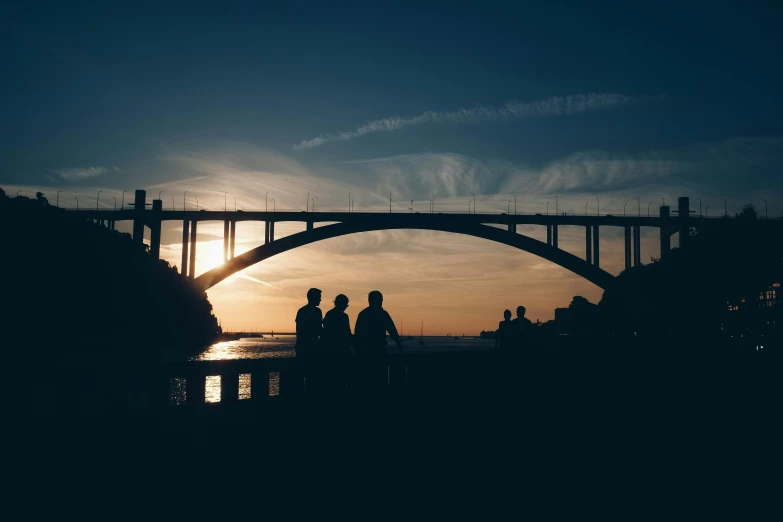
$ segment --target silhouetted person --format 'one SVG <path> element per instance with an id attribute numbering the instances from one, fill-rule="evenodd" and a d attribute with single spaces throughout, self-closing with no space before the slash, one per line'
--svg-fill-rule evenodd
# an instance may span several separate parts
<path id="1" fill-rule="evenodd" d="M 310 288 L 307 293 L 308 304 L 299 309 L 296 316 L 296 342 L 295 349 L 297 366 L 304 378 L 309 380 L 305 386 L 313 390 L 313 378 L 317 379 L 317 370 L 323 359 L 320 349 L 319 342 L 322 331 L 322 311 L 318 306 L 321 301 L 321 290 L 316 288 Z"/>
<path id="2" fill-rule="evenodd" d="M 345 311 L 349 305 L 349 298 L 343 294 L 339 294 L 334 301 L 334 308 L 327 312 L 323 320 L 323 330 L 321 338 L 321 345 L 328 359 L 325 369 L 327 373 L 328 385 L 329 389 L 340 392 L 345 388 L 347 382 L 348 368 L 350 361 L 350 350 L 353 340 L 348 316 Z"/>
<path id="3" fill-rule="evenodd" d="M 527 347 L 530 341 L 532 322 L 525 317 L 526 309 L 524 306 L 518 306 L 516 310 L 517 316 L 512 322 L 513 335 L 516 342 L 517 348 Z"/>
<path id="4" fill-rule="evenodd" d="M 398 332 L 389 314 L 382 308 L 383 300 L 382 293 L 376 290 L 369 293 L 368 298 L 369 306 L 360 312 L 357 318 L 355 330 L 355 343 L 359 365 L 359 379 L 366 391 L 372 394 L 381 394 L 387 383 L 386 340 L 386 332 L 395 342 L 398 349 L 402 349 Z"/>
<path id="5" fill-rule="evenodd" d="M 512 314 L 510 310 L 504 310 L 504 320 L 499 322 L 499 326 L 496 332 L 495 345 L 495 349 L 499 349 L 503 351 L 509 350 L 512 346 L 514 341 L 513 328 L 513 323 L 511 319 Z"/>

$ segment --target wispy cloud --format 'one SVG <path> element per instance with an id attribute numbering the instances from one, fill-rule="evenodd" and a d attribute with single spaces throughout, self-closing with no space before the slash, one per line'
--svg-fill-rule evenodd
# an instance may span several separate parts
<path id="1" fill-rule="evenodd" d="M 77 181 L 89 178 L 93 178 L 112 171 L 119 171 L 118 167 L 93 166 L 93 167 L 72 168 L 58 169 L 54 169 L 54 172 L 60 176 L 63 179 L 67 181 Z"/>
<path id="2" fill-rule="evenodd" d="M 351 140 L 371 133 L 396 131 L 404 127 L 436 122 L 453 124 L 492 121 L 510 121 L 538 117 L 551 117 L 575 114 L 595 110 L 619 107 L 651 99 L 650 97 L 635 97 L 613 93 L 588 93 L 562 97 L 557 96 L 532 102 L 521 102 L 514 100 L 508 102 L 500 108 L 482 105 L 468 109 L 463 108 L 450 112 L 427 111 L 415 117 L 392 117 L 371 121 L 353 130 L 322 135 L 309 140 L 305 140 L 293 146 L 294 151 L 314 148 L 330 142 Z"/>
<path id="3" fill-rule="evenodd" d="M 271 284 L 258 279 L 249 275 L 239 272 L 241 273 L 237 273 L 237 276 L 243 279 L 251 281 L 260 284 L 273 288 L 280 290 L 281 290 L 281 288 Z"/>

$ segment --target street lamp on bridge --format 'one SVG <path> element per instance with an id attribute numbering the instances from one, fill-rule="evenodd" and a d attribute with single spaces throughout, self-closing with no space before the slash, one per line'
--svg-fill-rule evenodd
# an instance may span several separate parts
<path id="1" fill-rule="evenodd" d="M 59 209 L 59 194 L 63 191 L 59 190 L 61 191 L 57 191 L 56 201 L 56 205 Z"/>
<path id="2" fill-rule="evenodd" d="M 726 217 L 728 216 L 727 211 L 727 203 L 725 198 L 720 198 L 723 200 L 724 204 L 724 217 Z"/>
<path id="3" fill-rule="evenodd" d="M 276 212 L 275 199 L 273 196 L 273 212 Z"/>
<path id="4" fill-rule="evenodd" d="M 306 212 L 309 212 L 310 196 L 308 191 L 307 195 L 306 206 Z"/>
<path id="5" fill-rule="evenodd" d="M 197 196 L 195 199 L 196 199 L 197 207 L 197 212 L 199 209 L 199 204 Z"/>
<path id="6" fill-rule="evenodd" d="M 96 205 L 96 210 L 100 209 L 99 208 L 99 201 L 100 193 L 103 192 L 99 190 L 97 194 Z"/>
<path id="7" fill-rule="evenodd" d="M 161 190 L 160 192 L 159 190 L 159 195 L 158 199 L 161 200 L 162 198 L 162 193 L 165 192 Z"/>
<path id="8" fill-rule="evenodd" d="M 702 217 L 702 202 L 701 198 L 696 198 L 699 202 L 699 216 Z"/>
<path id="9" fill-rule="evenodd" d="M 585 216 L 587 216 L 587 209 L 589 202 L 590 201 L 586 202 L 585 207 Z"/>
<path id="10" fill-rule="evenodd" d="M 116 197 L 112 196 L 112 197 L 114 201 L 114 208 L 115 212 L 117 210 L 116 207 Z"/>
<path id="11" fill-rule="evenodd" d="M 705 210 L 705 218 L 708 218 L 708 211 L 710 204 L 707 204 Z"/>
<path id="12" fill-rule="evenodd" d="M 122 191 L 121 206 L 121 210 L 124 210 L 124 195 L 126 191 L 124 190 Z"/>
<path id="13" fill-rule="evenodd" d="M 595 196 L 597 201 L 597 216 L 600 215 L 600 201 L 598 196 Z"/>
<path id="14" fill-rule="evenodd" d="M 76 206 L 77 204 L 76 208 L 77 212 L 79 210 L 78 197 L 74 196 L 74 197 L 76 200 Z"/>
<path id="15" fill-rule="evenodd" d="M 471 212 L 471 208 L 472 200 L 469 200 L 469 209 L 468 214 L 472 213 Z"/>
<path id="16" fill-rule="evenodd" d="M 183 194 L 183 211 L 187 210 L 186 209 L 186 195 L 188 191 L 185 191 Z"/>
<path id="17" fill-rule="evenodd" d="M 348 211 L 350 214 L 351 210 L 351 193 L 349 190 L 348 207 Z"/>
<path id="18" fill-rule="evenodd" d="M 624 205 L 624 209 L 623 216 L 626 217 L 626 212 L 627 202 L 625 202 Z"/>
<path id="19" fill-rule="evenodd" d="M 511 200 L 508 200 L 507 209 L 507 214 L 510 214 L 510 206 Z"/>
<path id="20" fill-rule="evenodd" d="M 225 191 L 224 194 L 224 211 L 228 210 L 227 209 L 227 191 Z"/>
<path id="21" fill-rule="evenodd" d="M 16 193 L 16 197 L 19 197 L 19 195 L 22 191 L 23 190 L 18 190 Z"/>
<path id="22" fill-rule="evenodd" d="M 431 196 L 432 196 L 432 202 L 431 206 L 432 210 L 432 213 L 434 213 L 434 199 L 435 201 L 434 195 L 434 191 Z"/>
<path id="23" fill-rule="evenodd" d="M 392 212 L 392 194 L 390 191 L 389 196 L 389 209 L 390 215 Z"/>
<path id="24" fill-rule="evenodd" d="M 172 199 L 172 211 L 176 210 L 175 209 L 175 199 L 174 197 L 170 198 Z"/>
<path id="25" fill-rule="evenodd" d="M 476 196 L 474 192 L 473 195 L 473 214 L 476 214 Z"/>
<path id="26" fill-rule="evenodd" d="M 546 215 L 549 215 L 548 207 L 550 203 L 548 200 L 546 203 Z"/>
<path id="27" fill-rule="evenodd" d="M 515 193 L 513 196 L 514 198 L 515 211 L 514 214 L 515 215 L 517 214 L 516 197 Z"/>
<path id="28" fill-rule="evenodd" d="M 662 202 L 662 206 L 665 206 L 665 198 L 663 197 L 661 197 Z"/>
<path id="29" fill-rule="evenodd" d="M 235 207 L 235 213 L 237 209 L 236 201 L 236 198 L 232 198 L 234 199 Z"/>

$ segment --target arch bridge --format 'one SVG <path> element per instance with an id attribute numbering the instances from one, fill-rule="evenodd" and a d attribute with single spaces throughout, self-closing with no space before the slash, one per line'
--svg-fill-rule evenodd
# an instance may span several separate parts
<path id="1" fill-rule="evenodd" d="M 661 206 L 659 217 L 597 215 L 593 216 L 525 214 L 428 213 L 386 213 L 263 211 L 163 211 L 161 200 L 153 200 L 150 211 L 146 209 L 146 190 L 136 190 L 133 209 L 68 211 L 106 224 L 113 229 L 116 221 L 133 220 L 133 240 L 143 244 L 144 226 L 151 228 L 150 254 L 157 259 L 160 254 L 161 223 L 170 219 L 183 222 L 181 273 L 206 290 L 240 270 L 280 253 L 325 239 L 363 232 L 396 229 L 434 230 L 468 235 L 501 243 L 537 255 L 569 270 L 602 288 L 607 288 L 616 277 L 600 268 L 599 227 L 613 226 L 625 228 L 625 268 L 641 265 L 641 226 L 659 228 L 661 256 L 667 256 L 670 250 L 670 236 L 680 231 L 680 246 L 687 246 L 690 226 L 699 226 L 705 218 L 690 216 L 689 197 L 679 197 L 677 216 L 671 216 L 669 206 Z M 224 264 L 196 277 L 195 268 L 197 225 L 201 221 L 224 221 Z M 236 227 L 238 221 L 265 222 L 265 237 L 262 245 L 238 256 L 234 256 Z M 585 230 L 585 253 L 584 259 L 560 249 L 558 245 L 559 226 L 583 226 Z M 275 226 L 276 222 L 302 222 L 306 224 L 305 231 L 275 240 Z M 546 243 L 517 233 L 517 225 L 539 225 L 547 227 Z"/>

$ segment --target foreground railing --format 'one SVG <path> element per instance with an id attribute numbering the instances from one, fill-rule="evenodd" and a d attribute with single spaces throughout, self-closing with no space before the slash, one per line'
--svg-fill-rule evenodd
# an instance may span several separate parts
<path id="1" fill-rule="evenodd" d="M 185 406 L 201 408 L 208 404 L 229 404 L 248 401 L 257 403 L 284 398 L 295 398 L 306 388 L 306 383 L 293 358 L 253 359 L 209 361 L 191 361 L 165 364 L 164 377 L 168 383 L 168 405 L 174 407 Z M 433 354 L 409 353 L 392 354 L 387 356 L 387 386 L 390 391 L 421 391 L 447 387 L 478 387 L 491 377 L 492 351 L 473 352 L 437 353 Z M 346 388 L 350 388 L 361 369 L 354 357 L 346 363 L 347 379 L 339 381 L 348 383 Z"/>

